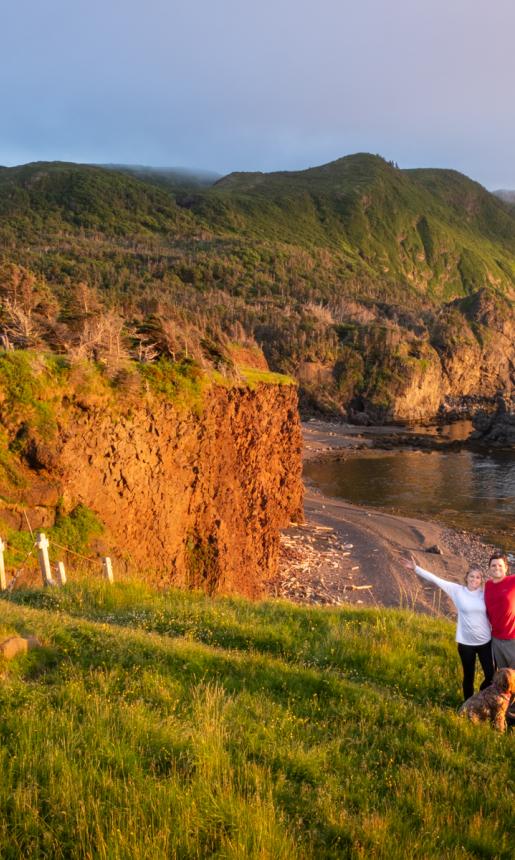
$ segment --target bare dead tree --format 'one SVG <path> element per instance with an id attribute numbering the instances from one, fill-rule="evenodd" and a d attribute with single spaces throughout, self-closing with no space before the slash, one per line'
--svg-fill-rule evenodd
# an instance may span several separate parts
<path id="1" fill-rule="evenodd" d="M 76 343 L 71 346 L 69 351 L 72 358 L 79 359 L 91 359 L 104 363 L 109 371 L 116 371 L 129 360 L 129 352 L 125 342 L 124 329 L 124 320 L 114 311 L 110 310 L 84 320 L 82 331 L 78 334 Z"/>
<path id="2" fill-rule="evenodd" d="M 4 299 L 0 304 L 0 333 L 5 339 L 5 343 L 15 348 L 26 349 L 40 346 L 42 341 L 43 329 L 40 323 L 35 319 L 32 311 L 24 309 L 20 304 L 10 299 Z"/>

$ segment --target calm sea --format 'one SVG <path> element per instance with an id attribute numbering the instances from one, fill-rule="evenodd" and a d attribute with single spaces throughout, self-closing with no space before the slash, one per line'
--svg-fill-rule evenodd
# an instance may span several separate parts
<path id="1" fill-rule="evenodd" d="M 370 456 L 353 456 L 345 461 L 308 462 L 305 466 L 305 477 L 328 495 L 345 499 L 352 503 L 377 507 L 401 514 L 435 519 L 453 527 L 465 529 L 483 535 L 485 539 L 510 551 L 515 551 L 515 451 L 483 454 L 463 450 L 456 452 L 435 452 L 401 451 Z"/>

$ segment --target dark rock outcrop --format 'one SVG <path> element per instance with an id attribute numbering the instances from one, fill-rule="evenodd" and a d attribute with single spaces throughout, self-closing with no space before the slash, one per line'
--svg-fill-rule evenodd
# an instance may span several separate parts
<path id="1" fill-rule="evenodd" d="M 515 448 L 515 399 L 512 394 L 510 398 L 500 395 L 497 399 L 497 409 L 492 415 L 482 411 L 476 415 L 473 421 L 475 430 L 471 436 L 471 440 L 495 447 L 504 448 Z"/>

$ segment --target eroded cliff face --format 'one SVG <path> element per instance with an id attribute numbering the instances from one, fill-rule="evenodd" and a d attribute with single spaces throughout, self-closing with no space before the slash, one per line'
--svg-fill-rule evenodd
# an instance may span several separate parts
<path id="1" fill-rule="evenodd" d="M 391 387 L 391 400 L 387 410 L 387 417 L 395 420 L 416 421 L 427 421 L 439 414 L 459 412 L 472 416 L 479 409 L 494 403 L 498 392 L 510 390 L 515 369 L 515 325 L 502 332 L 486 332 L 483 341 L 466 337 L 451 350 L 439 350 L 427 345 L 424 359 L 407 364 L 398 384 Z"/>
<path id="2" fill-rule="evenodd" d="M 210 592 L 237 592 L 253 596 L 259 595 L 264 580 L 276 572 L 279 531 L 293 519 L 302 518 L 301 439 L 294 386 L 260 386 L 255 390 L 215 388 L 207 396 L 201 417 L 179 415 L 173 406 L 163 403 L 157 408 L 140 410 L 118 421 L 94 411 L 84 413 L 65 432 L 59 454 L 59 473 L 68 504 L 82 502 L 100 514 L 113 537 L 119 551 L 133 569 L 154 575 L 162 583 L 204 588 Z"/>
<path id="3" fill-rule="evenodd" d="M 214 386 L 204 393 L 202 407 L 191 411 L 155 396 L 121 410 L 106 409 L 102 403 L 80 402 L 68 404 L 52 446 L 32 438 L 28 447 L 35 470 L 25 468 L 23 489 L 11 490 L 11 502 L 2 504 L 1 517 L 15 527 L 25 528 L 24 515 L 28 513 L 33 527 L 52 526 L 58 504 L 61 514 L 83 504 L 97 514 L 106 528 L 103 540 L 118 565 L 160 584 L 200 588 L 212 593 L 239 593 L 254 597 L 260 595 L 264 582 L 276 572 L 280 529 L 302 518 L 301 437 L 295 385 L 258 384 L 255 388 Z"/>
<path id="4" fill-rule="evenodd" d="M 358 423 L 380 423 L 384 421 L 430 421 L 438 415 L 455 412 L 471 416 L 482 408 L 494 408 L 497 392 L 510 393 L 515 383 L 515 316 L 513 303 L 482 290 L 466 298 L 450 302 L 425 328 L 407 319 L 392 322 L 368 320 L 342 326 L 340 334 L 343 342 L 338 359 L 334 362 L 303 365 L 297 370 L 303 391 L 315 391 L 314 402 L 330 411 L 338 411 Z M 304 403 L 309 410 L 310 404 L 304 397 Z"/>

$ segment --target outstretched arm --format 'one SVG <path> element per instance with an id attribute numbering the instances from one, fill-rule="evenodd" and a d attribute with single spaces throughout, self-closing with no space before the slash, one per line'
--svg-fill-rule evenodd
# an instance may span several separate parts
<path id="1" fill-rule="evenodd" d="M 413 556 L 411 554 L 406 558 L 402 558 L 401 561 L 402 565 L 407 569 L 412 571 L 422 578 L 432 583 L 440 588 L 454 600 L 456 590 L 460 587 L 459 584 L 445 580 L 439 577 L 419 566 Z"/>

